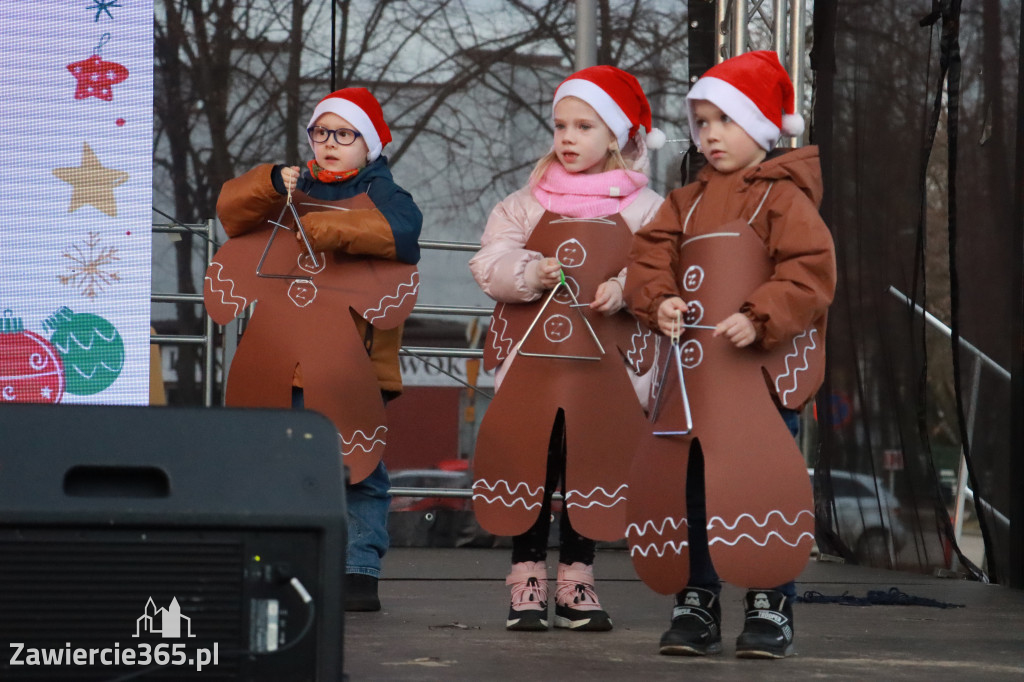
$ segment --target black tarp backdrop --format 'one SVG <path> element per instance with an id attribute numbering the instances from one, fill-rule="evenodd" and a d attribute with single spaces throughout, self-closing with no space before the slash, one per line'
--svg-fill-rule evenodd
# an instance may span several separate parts
<path id="1" fill-rule="evenodd" d="M 1018 494 L 1012 496 L 1011 518 L 1011 538 L 1015 535 L 1019 541 L 1010 543 L 1010 575 L 1007 584 L 1024 589 L 1024 541 L 1020 540 L 1024 526 L 1024 496 L 1018 493 L 1024 488 L 1024 420 L 1019 417 L 1024 414 L 1024 35 L 1019 35 L 1018 74 L 1016 162 L 1014 179 L 1016 208 L 1014 218 L 1017 230 L 1013 251 L 1020 256 L 1016 262 L 1016 286 L 1015 320 L 1011 323 L 1016 339 L 1014 346 L 1012 395 L 1011 400 L 1012 427 L 1011 446 L 1011 486 Z M 1020 9 L 1020 27 L 1024 27 L 1024 5 Z"/>
<path id="2" fill-rule="evenodd" d="M 1011 435 L 1011 384 L 1008 371 L 1017 361 L 1020 283 L 1019 221 L 1014 221 L 1021 7 L 1019 0 L 966 2 L 887 1 L 815 3 L 813 65 L 816 80 L 812 142 L 821 146 L 826 193 L 822 212 L 835 237 L 840 280 L 828 330 L 829 368 L 818 403 L 822 444 L 816 465 L 822 500 L 831 499 L 829 470 L 850 470 L 875 476 L 879 486 L 891 487 L 901 503 L 901 521 L 911 530 L 912 540 L 894 555 L 894 567 L 925 572 L 947 567 L 952 546 L 951 503 L 940 483 L 942 470 L 956 470 L 962 443 L 966 442 L 971 486 L 978 501 L 976 523 L 984 534 L 987 562 L 976 568 L 960 555 L 966 574 L 998 582 L 1010 573 Z M 832 504 L 819 503 L 819 539 L 834 553 L 852 557 L 855 549 L 838 533 Z M 885 466 L 899 461 L 885 451 L 902 452 L 902 470 L 889 471 Z M 920 309 L 933 313 L 950 334 L 926 320 Z M 907 296 L 919 310 L 901 300 L 894 290 Z"/>

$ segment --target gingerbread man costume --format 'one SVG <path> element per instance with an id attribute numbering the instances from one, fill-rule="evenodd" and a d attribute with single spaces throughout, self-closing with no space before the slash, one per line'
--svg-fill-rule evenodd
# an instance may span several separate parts
<path id="1" fill-rule="evenodd" d="M 820 385 L 824 368 L 824 344 L 820 329 L 812 327 L 767 351 L 751 348 L 735 348 L 728 340 L 702 328 L 684 329 L 679 349 L 694 429 L 687 435 L 659 436 L 653 433 L 678 430 L 684 422 L 681 393 L 674 370 L 661 377 L 665 399 L 656 419 L 641 435 L 631 474 L 627 537 L 635 568 L 643 580 L 659 593 L 674 594 L 686 587 L 689 574 L 686 499 L 677 492 L 686 488 L 687 461 L 693 439 L 698 439 L 703 450 L 709 544 L 714 566 L 724 580 L 742 586 L 782 584 L 795 578 L 806 564 L 815 533 L 812 492 L 803 459 L 774 402 L 793 409 L 802 406 Z M 746 222 L 734 221 L 716 232 L 684 240 L 679 258 L 683 292 L 689 306 L 683 325 L 712 325 L 740 307 L 750 292 L 769 278 L 773 267 L 762 244 Z"/>
<path id="2" fill-rule="evenodd" d="M 221 325 L 240 315 L 249 303 L 258 304 L 232 362 L 224 401 L 231 406 L 289 408 L 297 367 L 305 396 L 305 406 L 323 413 L 336 424 L 351 483 L 367 477 L 380 461 L 386 442 L 387 425 L 374 364 L 364 345 L 366 324 L 380 330 L 398 330 L 413 308 L 420 283 L 415 265 L 336 252 L 316 254 L 317 263 L 289 231 L 279 230 L 261 266 L 262 277 L 256 270 L 275 226 L 268 223 L 257 230 L 232 238 L 219 249 L 205 277 L 204 299 L 210 316 Z M 365 194 L 337 202 L 315 200 L 298 191 L 293 198 L 300 217 L 311 211 L 368 209 L 373 205 Z M 283 210 L 279 222 L 293 227 L 290 211 Z"/>
<path id="3" fill-rule="evenodd" d="M 587 538 L 610 540 L 621 538 L 625 529 L 626 485 L 630 456 L 643 421 L 643 412 L 637 400 L 623 358 L 639 373 L 646 371 L 653 359 L 654 335 L 623 310 L 609 317 L 583 306 L 593 299 L 597 287 L 622 269 L 632 234 L 619 215 L 590 219 L 561 217 L 549 212 L 544 215 L 526 243 L 526 248 L 559 259 L 566 282 L 555 289 L 552 297 L 521 304 L 497 304 L 484 348 L 485 367 L 492 368 L 519 349 L 480 426 L 475 455 L 474 509 L 481 526 L 499 535 L 517 535 L 532 527 L 541 506 L 552 424 L 559 409 L 565 412 L 567 450 L 565 503 L 574 529 Z"/>

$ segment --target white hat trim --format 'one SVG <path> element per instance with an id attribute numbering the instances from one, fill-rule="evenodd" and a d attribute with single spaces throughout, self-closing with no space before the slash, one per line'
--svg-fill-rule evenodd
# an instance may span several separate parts
<path id="1" fill-rule="evenodd" d="M 753 101 L 737 88 L 725 80 L 712 77 L 703 77 L 698 80 L 687 96 L 691 135 L 694 143 L 699 144 L 699 132 L 695 124 L 692 100 L 705 100 L 711 102 L 732 119 L 766 151 L 773 150 L 781 134 L 780 129 L 765 116 Z"/>
<path id="2" fill-rule="evenodd" d="M 325 113 L 333 113 L 348 121 L 363 137 L 368 147 L 367 161 L 372 162 L 378 158 L 382 150 L 380 139 L 375 128 L 370 119 L 362 109 L 349 100 L 338 97 L 330 97 L 317 105 L 307 127 L 313 127 L 318 118 Z M 310 141 L 311 148 L 314 145 Z"/>
<path id="3" fill-rule="evenodd" d="M 624 148 L 629 139 L 629 132 L 632 126 L 631 122 L 612 97 L 599 86 L 591 81 L 580 79 L 571 79 L 564 82 L 556 91 L 553 103 L 553 107 L 563 98 L 571 96 L 582 100 L 591 106 L 615 135 L 620 149 Z"/>

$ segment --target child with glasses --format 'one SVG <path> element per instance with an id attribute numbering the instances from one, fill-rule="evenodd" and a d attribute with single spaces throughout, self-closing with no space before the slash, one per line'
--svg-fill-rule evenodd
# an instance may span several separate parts
<path id="1" fill-rule="evenodd" d="M 474 461 L 474 508 L 483 527 L 499 535 L 513 535 L 510 574 L 511 601 L 506 622 L 508 630 L 547 630 L 548 624 L 547 550 L 553 492 L 560 485 L 566 496 L 561 513 L 554 626 L 581 631 L 609 631 L 613 624 L 594 591 L 595 539 L 621 539 L 625 525 L 623 486 L 628 471 L 634 428 L 641 424 L 649 385 L 631 366 L 625 347 L 644 333 L 623 309 L 624 269 L 633 233 L 654 216 L 663 199 L 647 186 L 648 148 L 662 146 L 665 135 L 651 128 L 651 109 L 639 83 L 633 75 L 611 66 L 596 66 L 578 71 L 560 84 L 553 97 L 553 146 L 535 165 L 528 184 L 501 201 L 490 214 L 481 241 L 482 247 L 469 264 L 482 290 L 498 302 L 486 343 L 485 363 L 501 365 L 496 376 L 497 392 L 481 424 Z"/>
<path id="2" fill-rule="evenodd" d="M 217 213 L 229 238 L 243 235 L 279 218 L 292 192 L 299 191 L 313 199 L 325 202 L 348 202 L 355 208 L 308 211 L 300 218 L 311 246 L 316 253 L 340 253 L 416 265 L 420 256 L 418 243 L 423 217 L 411 194 L 395 183 L 382 150 L 392 139 L 379 102 L 365 88 L 345 88 L 332 93 L 317 103 L 306 130 L 314 158 L 304 167 L 263 164 L 225 183 L 217 202 Z M 378 585 L 382 559 L 390 544 L 387 529 L 390 480 L 382 460 L 368 476 L 347 487 L 348 531 L 344 608 L 349 611 L 379 611 Z M 402 328 L 377 329 L 352 312 L 353 321 L 371 361 L 384 403 L 400 394 L 402 387 L 398 357 Z M 313 406 L 310 396 L 303 396 L 301 366 L 296 367 L 293 382 L 293 407 Z"/>

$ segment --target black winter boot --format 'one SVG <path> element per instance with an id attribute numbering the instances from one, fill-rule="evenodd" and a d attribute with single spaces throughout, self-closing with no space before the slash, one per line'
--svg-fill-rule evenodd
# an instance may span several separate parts
<path id="1" fill-rule="evenodd" d="M 382 610 L 378 595 L 378 578 L 365 574 L 347 573 L 345 577 L 344 611 L 349 612 L 372 612 Z"/>
<path id="2" fill-rule="evenodd" d="M 710 590 L 687 586 L 677 597 L 677 604 L 673 610 L 671 626 L 661 637 L 659 653 L 663 655 L 690 656 L 700 656 L 718 654 L 722 653 L 721 632 L 721 611 L 718 596 Z"/>
<path id="3" fill-rule="evenodd" d="M 794 637 L 792 605 L 786 595 L 776 590 L 749 590 L 745 598 L 746 617 L 744 627 L 736 642 L 736 656 L 740 658 L 761 658 L 776 659 L 786 657 L 794 653 L 793 641 Z"/>

